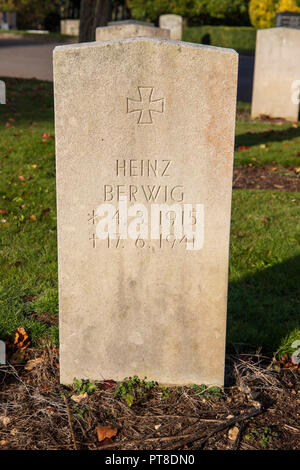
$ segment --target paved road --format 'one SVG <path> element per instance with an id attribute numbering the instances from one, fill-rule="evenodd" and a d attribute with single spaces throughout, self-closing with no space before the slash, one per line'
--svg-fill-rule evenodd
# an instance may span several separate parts
<path id="1" fill-rule="evenodd" d="M 23 78 L 36 78 L 50 81 L 53 79 L 52 60 L 52 54 L 54 47 L 58 44 L 40 41 L 30 40 L 14 40 L 0 39 L 0 76 L 5 77 L 5 76 Z"/>
<path id="2" fill-rule="evenodd" d="M 0 76 L 4 77 L 35 78 L 52 81 L 53 80 L 52 59 L 52 53 L 54 48 L 57 44 L 53 42 L 49 43 L 42 41 L 32 40 L 0 39 Z M 254 62 L 254 58 L 250 56 L 240 56 L 239 69 L 238 94 L 238 101 L 251 102 Z"/>

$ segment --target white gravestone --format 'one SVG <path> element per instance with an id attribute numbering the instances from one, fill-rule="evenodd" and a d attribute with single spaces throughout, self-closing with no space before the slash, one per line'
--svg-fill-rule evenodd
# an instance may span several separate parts
<path id="1" fill-rule="evenodd" d="M 115 39 L 120 39 L 134 37 L 152 37 L 164 39 L 170 39 L 170 30 L 155 27 L 152 23 L 141 22 L 134 20 L 125 20 L 123 21 L 110 22 L 108 26 L 96 28 L 96 41 L 103 41 Z"/>
<path id="2" fill-rule="evenodd" d="M 273 118 L 283 118 L 290 121 L 298 121 L 299 115 L 300 64 L 300 30 L 289 28 L 271 28 L 257 31 L 254 79 L 251 114 L 252 118 L 257 118 L 261 116 L 267 116 Z"/>
<path id="3" fill-rule="evenodd" d="M 170 14 L 164 14 L 166 15 L 161 15 L 159 19 L 159 24 L 160 28 L 165 28 L 170 30 L 170 39 L 173 40 L 181 40 L 182 38 L 182 18 L 180 15 Z"/>
<path id="4" fill-rule="evenodd" d="M 77 378 L 121 380 L 134 374 L 168 384 L 204 383 L 222 385 L 224 370 L 229 239 L 238 57 L 233 50 L 147 38 L 134 38 L 56 47 L 54 54 L 54 69 L 57 177 L 61 382 L 68 384 Z"/>

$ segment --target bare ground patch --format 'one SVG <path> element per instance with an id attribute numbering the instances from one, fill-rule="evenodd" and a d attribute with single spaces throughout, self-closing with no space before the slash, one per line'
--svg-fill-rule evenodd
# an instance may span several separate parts
<path id="1" fill-rule="evenodd" d="M 235 167 L 233 174 L 233 189 L 266 189 L 286 191 L 300 191 L 300 173 L 295 170 L 297 169 L 272 169 L 269 167 L 264 167 L 246 166 L 244 167 Z"/>

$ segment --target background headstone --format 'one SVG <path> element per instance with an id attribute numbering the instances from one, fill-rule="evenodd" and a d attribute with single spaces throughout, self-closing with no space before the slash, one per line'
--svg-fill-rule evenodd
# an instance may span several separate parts
<path id="1" fill-rule="evenodd" d="M 4 341 L 0 340 L 0 365 L 6 364 L 6 345 Z"/>
<path id="2" fill-rule="evenodd" d="M 77 36 L 79 35 L 80 20 L 78 19 L 65 19 L 60 21 L 60 30 L 61 34 Z"/>
<path id="3" fill-rule="evenodd" d="M 173 40 L 181 40 L 182 38 L 182 18 L 180 15 L 170 14 L 164 14 L 166 15 L 161 15 L 159 18 L 159 24 L 160 28 L 163 28 L 170 29 L 170 39 Z"/>
<path id="4" fill-rule="evenodd" d="M 96 28 L 96 41 L 105 41 L 115 39 L 120 39 L 134 37 L 152 37 L 164 39 L 170 39 L 170 31 L 167 29 L 165 29 L 154 27 L 152 23 L 141 22 L 134 20 L 125 20 L 123 21 L 110 22 L 108 26 Z"/>
<path id="5" fill-rule="evenodd" d="M 15 12 L 0 12 L 0 28 L 3 29 L 7 30 L 10 29 L 16 29 L 17 27 L 17 13 Z"/>
<path id="6" fill-rule="evenodd" d="M 281 12 L 276 15 L 276 27 L 286 27 L 300 29 L 300 13 L 286 11 L 282 12 Z"/>
<path id="7" fill-rule="evenodd" d="M 293 96 L 295 92 L 293 88 L 295 81 L 300 80 L 300 31 L 296 29 L 286 28 L 271 28 L 257 31 L 253 93 L 252 100 L 252 108 L 251 112 L 252 118 L 256 118 L 260 116 L 268 116 L 274 118 L 283 118 L 292 121 L 298 121 L 299 105 L 293 101 Z"/>
<path id="8" fill-rule="evenodd" d="M 54 54 L 54 69 L 57 181 L 60 319 L 60 363 L 61 381 L 67 384 L 78 378 L 119 380 L 134 374 L 168 384 L 208 383 L 222 385 L 224 375 L 224 367 L 229 241 L 238 57 L 233 50 L 146 38 L 118 40 L 56 47 Z M 111 215 L 110 229 L 114 236 L 102 239 L 107 225 L 102 226 L 104 210 Z M 169 233 L 163 232 L 167 218 Z M 186 217 L 191 221 L 187 231 Z M 178 210 L 181 217 L 173 217 Z"/>
<path id="9" fill-rule="evenodd" d="M 4 81 L 0 80 L 0 104 L 6 104 L 6 86 Z"/>
<path id="10" fill-rule="evenodd" d="M 135 24 L 136 24 L 144 26 L 154 26 L 154 23 L 150 22 L 143 21 L 132 19 L 127 19 L 129 20 L 124 20 L 112 21 L 108 22 L 108 26 L 114 25 Z"/>

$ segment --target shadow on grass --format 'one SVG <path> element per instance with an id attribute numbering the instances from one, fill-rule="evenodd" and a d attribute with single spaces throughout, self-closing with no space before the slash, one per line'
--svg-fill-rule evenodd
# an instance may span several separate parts
<path id="1" fill-rule="evenodd" d="M 253 146 L 273 142 L 281 142 L 287 140 L 291 140 L 300 137 L 300 128 L 295 128 L 289 127 L 291 128 L 278 130 L 271 129 L 267 131 L 254 133 L 249 132 L 242 134 L 236 136 L 235 142 L 236 148 L 243 145 L 248 146 Z"/>
<path id="2" fill-rule="evenodd" d="M 265 353 L 273 353 L 279 346 L 283 338 L 295 328 L 300 328 L 300 255 L 286 261 L 248 276 L 239 281 L 229 283 L 228 301 L 227 346 L 228 352 L 252 352 L 261 347 Z"/>
<path id="3" fill-rule="evenodd" d="M 25 79 L 5 77 L 0 77 L 4 82 L 6 86 L 6 104 L 0 107 L 0 127 L 4 127 L 8 117 L 12 117 L 16 120 L 14 124 L 16 129 L 30 126 L 32 122 L 38 123 L 43 122 L 49 122 L 53 127 L 54 117 L 53 82 L 51 82 L 34 79 Z"/>

